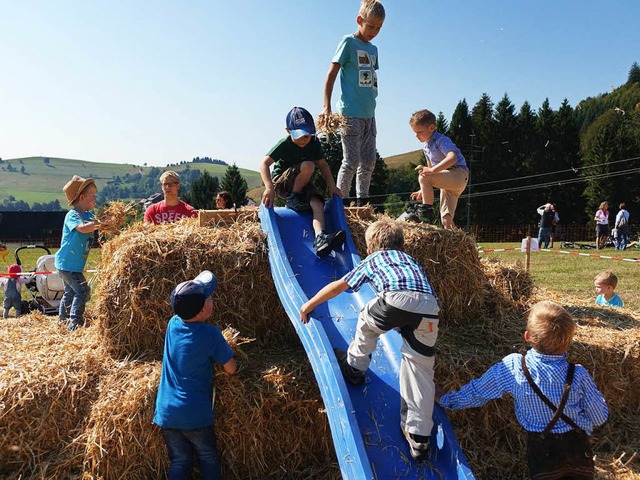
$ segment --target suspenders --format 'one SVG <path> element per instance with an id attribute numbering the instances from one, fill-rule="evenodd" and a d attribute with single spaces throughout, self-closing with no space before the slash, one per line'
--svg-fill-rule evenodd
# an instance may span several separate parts
<path id="1" fill-rule="evenodd" d="M 542 433 L 545 434 L 549 433 L 556 423 L 561 419 L 575 430 L 579 432 L 583 431 L 573 420 L 563 413 L 569 394 L 574 376 L 575 366 L 573 363 L 569 363 L 569 367 L 562 396 L 559 405 L 556 407 L 541 390 L 535 383 L 526 365 L 525 356 L 522 354 L 521 361 L 523 372 L 528 382 L 534 391 L 539 397 L 554 413 L 554 414 L 546 428 Z"/>

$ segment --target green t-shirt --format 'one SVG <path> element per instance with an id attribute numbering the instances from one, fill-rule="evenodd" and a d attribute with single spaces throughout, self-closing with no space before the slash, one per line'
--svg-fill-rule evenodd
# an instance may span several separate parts
<path id="1" fill-rule="evenodd" d="M 290 135 L 281 140 L 271 149 L 267 155 L 275 161 L 272 173 L 272 179 L 279 175 L 289 168 L 305 161 L 313 161 L 315 162 L 324 158 L 322 147 L 320 142 L 315 136 L 304 148 L 298 147 L 292 140 Z"/>

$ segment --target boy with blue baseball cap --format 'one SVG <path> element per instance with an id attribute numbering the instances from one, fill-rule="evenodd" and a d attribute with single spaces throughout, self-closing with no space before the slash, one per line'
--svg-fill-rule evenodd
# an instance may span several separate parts
<path id="1" fill-rule="evenodd" d="M 212 312 L 213 302 L 211 295 L 217 287 L 217 280 L 213 273 L 205 270 L 194 279 L 179 284 L 171 293 L 170 302 L 175 315 L 169 320 L 165 338 L 161 377 L 153 422 L 161 427 L 171 463 L 168 478 L 173 479 L 190 478 L 195 456 L 198 460 L 202 479 L 220 479 L 220 464 L 214 430 L 214 363 L 220 363 L 227 374 L 234 374 L 237 369 L 232 350 L 217 326 L 205 322 Z"/>
<path id="2" fill-rule="evenodd" d="M 286 130 L 289 135 L 278 142 L 269 152 L 262 162 L 260 168 L 261 177 L 265 186 L 262 202 L 266 207 L 273 207 L 275 196 L 286 199 L 286 207 L 300 213 L 312 211 L 315 236 L 314 247 L 319 257 L 324 257 L 342 246 L 346 238 L 345 232 L 341 230 L 331 233 L 325 231 L 324 199 L 310 183 L 317 167 L 327 184 L 330 194 L 342 197 L 342 192 L 337 188 L 322 149 L 320 142 L 315 136 L 316 130 L 313 118 L 307 110 L 301 107 L 294 107 L 286 116 Z M 270 172 L 270 165 L 274 165 L 273 172 Z"/>

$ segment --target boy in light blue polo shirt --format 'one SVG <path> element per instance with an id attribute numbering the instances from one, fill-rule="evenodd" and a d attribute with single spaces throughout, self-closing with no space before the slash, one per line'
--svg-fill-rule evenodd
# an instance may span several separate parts
<path id="1" fill-rule="evenodd" d="M 90 297 L 90 288 L 83 273 L 93 240 L 93 232 L 97 229 L 99 224 L 91 211 L 96 205 L 96 198 L 97 188 L 94 180 L 74 176 L 63 188 L 66 197 L 72 208 L 65 217 L 60 249 L 55 253 L 55 266 L 64 284 L 64 293 L 59 306 L 59 323 L 68 324 L 67 328 L 70 332 L 84 325 L 83 316 L 86 304 Z"/>
<path id="2" fill-rule="evenodd" d="M 337 105 L 339 114 L 346 117 L 346 126 L 341 136 L 343 152 L 343 161 L 337 177 L 337 186 L 345 196 L 349 196 L 354 175 L 356 175 L 356 189 L 357 205 L 362 206 L 368 202 L 370 184 L 376 162 L 376 138 L 377 132 L 375 118 L 376 99 L 378 92 L 378 84 L 376 71 L 379 67 L 377 47 L 370 43 L 379 33 L 385 18 L 385 10 L 381 3 L 374 0 L 363 0 L 357 18 L 358 29 L 356 33 L 344 36 L 339 43 L 325 80 L 323 106 L 318 123 L 323 124 L 326 118 L 331 112 L 331 97 L 336 77 L 340 74 L 341 95 Z"/>
<path id="3" fill-rule="evenodd" d="M 594 284 L 597 295 L 595 303 L 601 306 L 607 306 L 621 308 L 625 305 L 620 296 L 615 293 L 615 289 L 617 286 L 618 280 L 616 275 L 610 271 L 606 271 L 598 274 L 594 280 Z"/>

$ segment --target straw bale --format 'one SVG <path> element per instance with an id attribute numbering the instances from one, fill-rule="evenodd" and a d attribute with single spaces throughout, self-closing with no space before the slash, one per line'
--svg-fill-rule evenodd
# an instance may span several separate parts
<path id="1" fill-rule="evenodd" d="M 441 302 L 441 319 L 451 322 L 460 322 L 476 317 L 484 302 L 484 285 L 486 281 L 473 239 L 461 230 L 446 230 L 429 225 L 405 222 L 403 224 L 405 240 L 405 251 L 418 261 L 424 269 Z M 357 251 L 363 259 L 366 255 L 365 231 L 367 227 L 376 220 L 389 217 L 382 215 L 376 215 L 371 220 L 361 219 L 353 215 L 348 215 L 348 223 Z"/>
<path id="2" fill-rule="evenodd" d="M 178 283 L 193 278 L 203 269 L 211 270 L 218 277 L 218 288 L 214 296 L 214 309 L 211 321 L 220 326 L 229 325 L 260 341 L 278 341 L 285 344 L 299 342 L 296 337 L 277 295 L 268 264 L 266 245 L 258 223 L 251 221 L 234 223 L 227 228 L 200 228 L 196 219 L 185 219 L 178 223 L 161 225 L 135 224 L 103 246 L 100 282 L 96 292 L 99 331 L 110 341 L 113 352 L 119 356 L 143 356 L 161 358 L 166 323 L 172 314 L 169 301 L 171 291 Z"/>
<path id="3" fill-rule="evenodd" d="M 233 347 L 240 370 L 234 377 L 219 370 L 216 374 L 216 430 L 218 447 L 221 451 L 223 478 L 339 478 L 327 420 L 314 378 L 303 351 L 296 349 L 266 351 L 227 328 L 223 333 Z M 153 478 L 166 475 L 168 459 L 160 429 L 152 424 L 155 401 L 161 370 L 161 362 L 122 361 L 101 381 L 99 398 L 94 402 L 86 429 L 80 440 L 86 447 L 84 459 L 85 478 L 123 479 L 128 478 Z"/>
<path id="4" fill-rule="evenodd" d="M 104 344 L 95 329 L 82 329 L 69 333 L 55 321 L 38 313 L 34 313 L 13 321 L 0 323 L 0 336 L 4 339 L 0 356 L 0 473 L 3 477 L 11 475 L 38 478 L 63 478 L 68 470 L 78 463 L 71 445 L 74 438 L 81 431 L 91 404 L 98 394 L 97 386 L 99 377 L 112 364 Z"/>
<path id="5" fill-rule="evenodd" d="M 535 290 L 535 286 L 532 275 L 525 271 L 523 265 L 519 261 L 514 264 L 506 264 L 497 259 L 491 258 L 481 258 L 481 264 L 487 278 L 487 283 L 485 286 L 485 308 L 493 315 L 499 315 L 505 310 L 514 309 L 522 313 L 526 308 L 527 302 L 533 294 Z"/>

